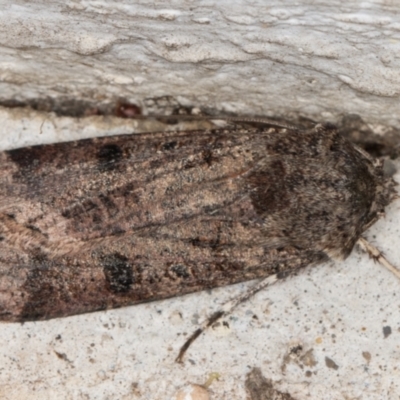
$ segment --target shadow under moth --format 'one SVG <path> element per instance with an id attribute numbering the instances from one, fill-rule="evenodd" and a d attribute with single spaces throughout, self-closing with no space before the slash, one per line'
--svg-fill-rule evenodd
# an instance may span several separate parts
<path id="1" fill-rule="evenodd" d="M 330 258 L 345 259 L 358 241 L 374 257 L 386 262 L 382 255 L 360 236 L 384 213 L 384 208 L 396 197 L 393 179 L 384 177 L 381 163 L 342 137 L 332 125 L 317 125 L 314 129 L 303 131 L 294 128 L 272 124 L 259 128 L 240 126 L 200 131 L 122 135 L 11 150 L 0 153 L 0 320 L 11 322 L 47 319 L 107 309 L 167 298 L 256 278 L 265 278 L 253 291 L 298 272 L 301 268 L 317 264 Z M 214 316 L 190 338 L 178 358 L 181 359 L 187 347 L 202 330 L 237 304 L 236 300 Z"/>

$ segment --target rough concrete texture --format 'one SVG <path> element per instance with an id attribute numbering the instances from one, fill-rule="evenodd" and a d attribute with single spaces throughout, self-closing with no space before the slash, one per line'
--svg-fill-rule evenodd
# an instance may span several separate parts
<path id="1" fill-rule="evenodd" d="M 344 263 L 330 263 L 305 270 L 297 276 L 260 293 L 237 309 L 231 316 L 199 338 L 188 351 L 184 365 L 175 364 L 174 360 L 186 337 L 198 327 L 198 322 L 217 310 L 224 301 L 246 289 L 251 282 L 149 304 L 43 322 L 1 325 L 0 346 L 0 399 L 128 399 L 153 400 L 178 399 L 175 394 L 190 383 L 203 384 L 212 372 L 221 376 L 212 383 L 209 391 L 212 399 L 244 400 L 253 368 L 260 368 L 259 383 L 252 383 L 252 400 L 263 399 L 263 388 L 281 398 L 300 400 L 312 399 L 335 400 L 361 399 L 365 400 L 398 399 L 400 395 L 400 357 L 399 280 L 356 249 Z M 0 114 L 3 127 L 7 126 L 7 135 L 2 136 L 2 148 L 25 145 L 26 131 L 41 142 L 73 139 L 82 129 L 102 135 L 106 131 L 117 133 L 138 130 L 137 122 L 104 117 L 92 117 L 77 119 L 62 117 L 31 111 L 2 109 Z M 387 211 L 387 216 L 372 227 L 367 236 L 395 263 L 399 264 L 400 201 L 395 201 Z M 400 182 L 400 172 L 395 177 Z"/>
<path id="2" fill-rule="evenodd" d="M 257 114 L 279 116 L 300 115 L 319 120 L 336 120 L 342 113 L 355 113 L 363 116 L 367 122 L 385 122 L 389 125 L 398 125 L 398 99 L 400 91 L 399 57 L 400 43 L 399 3 L 388 1 L 377 2 L 308 1 L 250 1 L 238 0 L 220 2 L 206 0 L 194 2 L 174 1 L 140 1 L 58 0 L 50 2 L 42 0 L 33 2 L 0 0 L 0 99 L 3 103 L 11 100 L 24 102 L 40 98 L 91 100 L 96 105 L 121 96 L 138 103 L 149 97 L 171 95 L 186 103 L 242 114 Z"/>

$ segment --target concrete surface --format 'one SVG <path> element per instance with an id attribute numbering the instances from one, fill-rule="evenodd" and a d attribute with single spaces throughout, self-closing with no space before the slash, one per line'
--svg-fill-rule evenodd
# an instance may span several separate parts
<path id="1" fill-rule="evenodd" d="M 400 23 L 398 2 L 388 1 L 285 1 L 244 0 L 218 1 L 205 0 L 193 2 L 175 1 L 140 1 L 63 0 L 27 2 L 23 0 L 0 0 L 0 102 L 18 101 L 27 102 L 39 99 L 67 100 L 78 99 L 100 104 L 121 97 L 141 104 L 146 98 L 167 95 L 179 98 L 182 102 L 242 114 L 256 114 L 275 116 L 299 115 L 317 120 L 334 120 L 344 113 L 360 114 L 368 122 L 385 122 L 389 125 L 399 125 L 398 100 L 400 92 Z"/>

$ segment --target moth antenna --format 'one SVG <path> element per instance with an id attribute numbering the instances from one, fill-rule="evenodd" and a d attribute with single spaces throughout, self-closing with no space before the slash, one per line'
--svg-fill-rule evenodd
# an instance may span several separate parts
<path id="1" fill-rule="evenodd" d="M 184 121 L 204 121 L 223 120 L 228 122 L 241 123 L 258 123 L 285 129 L 299 131 L 299 126 L 283 123 L 266 118 L 250 117 L 233 117 L 220 115 L 188 115 L 172 114 L 170 115 L 134 115 L 133 119 L 143 120 L 152 118 L 160 120 L 165 120 L 174 119 Z"/>
<path id="2" fill-rule="evenodd" d="M 182 363 L 184 355 L 192 343 L 206 330 L 210 327 L 217 321 L 222 318 L 232 313 L 232 312 L 237 306 L 246 301 L 259 291 L 264 289 L 274 284 L 279 280 L 285 278 L 288 274 L 274 274 L 258 282 L 253 286 L 251 287 L 245 292 L 231 299 L 222 305 L 221 309 L 215 313 L 201 324 L 199 328 L 189 337 L 181 348 L 177 357 L 175 360 L 178 363 Z"/>
<path id="3" fill-rule="evenodd" d="M 255 117 L 255 118 L 250 117 L 246 118 L 240 117 L 225 117 L 219 118 L 211 117 L 210 120 L 217 119 L 223 119 L 229 122 L 248 123 L 258 123 L 285 129 L 298 131 L 300 127 L 284 123 L 282 123 L 266 118 L 259 118 Z"/>
<path id="4" fill-rule="evenodd" d="M 382 252 L 370 243 L 365 239 L 361 237 L 360 237 L 357 242 L 357 243 L 373 260 L 378 262 L 383 266 L 393 273 L 396 277 L 400 279 L 400 271 L 391 264 L 385 257 Z"/>

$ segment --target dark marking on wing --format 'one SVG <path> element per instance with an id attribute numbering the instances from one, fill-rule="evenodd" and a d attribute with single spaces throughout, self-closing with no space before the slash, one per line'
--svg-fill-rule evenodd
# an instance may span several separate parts
<path id="1" fill-rule="evenodd" d="M 101 257 L 100 261 L 103 266 L 103 268 L 107 283 L 110 291 L 115 294 L 126 293 L 130 291 L 131 287 L 134 282 L 133 269 L 127 258 L 117 253 Z"/>
<path id="2" fill-rule="evenodd" d="M 118 164 L 123 158 L 123 152 L 119 145 L 113 144 L 108 144 L 101 147 L 98 151 L 97 158 L 98 158 L 99 166 L 100 171 L 111 171 L 117 168 Z"/>

